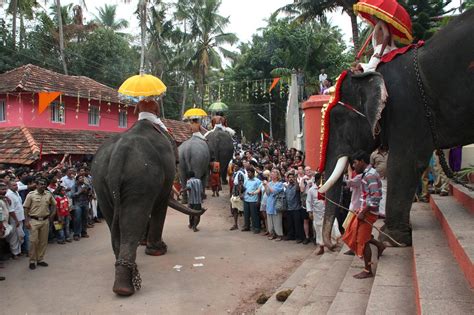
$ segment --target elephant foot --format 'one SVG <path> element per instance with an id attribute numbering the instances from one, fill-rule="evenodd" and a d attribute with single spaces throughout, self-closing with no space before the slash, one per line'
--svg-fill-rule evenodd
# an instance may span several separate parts
<path id="1" fill-rule="evenodd" d="M 132 282 L 132 272 L 129 268 L 125 266 L 120 265 L 115 267 L 115 281 L 113 287 L 113 292 L 120 296 L 130 296 L 134 294 L 135 290 L 134 286 Z"/>
<path id="2" fill-rule="evenodd" d="M 381 229 L 384 233 L 388 234 L 390 237 L 387 236 L 381 233 L 379 235 L 378 239 L 385 244 L 388 245 L 395 247 L 399 247 L 410 246 L 412 245 L 412 238 L 411 229 L 404 230 L 396 229 L 389 229 L 385 224 Z"/>
<path id="3" fill-rule="evenodd" d="M 156 256 L 161 256 L 167 253 L 167 245 L 163 242 L 161 242 L 157 244 L 148 244 L 145 250 L 145 252 L 147 255 Z"/>

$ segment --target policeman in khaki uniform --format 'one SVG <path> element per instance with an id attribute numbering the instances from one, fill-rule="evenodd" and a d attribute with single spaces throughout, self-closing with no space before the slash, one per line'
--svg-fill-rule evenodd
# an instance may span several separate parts
<path id="1" fill-rule="evenodd" d="M 36 264 L 40 266 L 46 267 L 49 265 L 43 260 L 48 242 L 48 237 L 50 220 L 54 217 L 56 210 L 56 202 L 53 196 L 46 188 L 46 180 L 42 179 L 38 179 L 36 189 L 28 194 L 24 202 L 25 218 L 25 225 L 30 231 L 30 248 L 29 253 L 30 261 L 29 268 L 33 270 L 36 269 Z"/>

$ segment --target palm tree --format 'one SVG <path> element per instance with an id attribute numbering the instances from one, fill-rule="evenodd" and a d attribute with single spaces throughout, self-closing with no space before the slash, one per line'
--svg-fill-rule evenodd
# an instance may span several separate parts
<path id="1" fill-rule="evenodd" d="M 130 23 L 124 19 L 116 19 L 116 13 L 117 5 L 109 5 L 105 4 L 103 8 L 97 8 L 98 15 L 94 15 L 94 21 L 100 25 L 106 28 L 116 31 L 128 27 Z"/>
<path id="2" fill-rule="evenodd" d="M 63 23 L 60 0 L 56 0 L 56 7 L 58 24 L 59 34 L 59 35 L 60 57 L 63 65 L 64 74 L 68 75 L 67 65 L 66 62 L 64 52 L 64 42 L 63 27 Z"/>
<path id="3" fill-rule="evenodd" d="M 12 40 L 13 48 L 15 51 L 16 45 L 16 33 L 17 25 L 16 27 L 17 20 L 18 4 L 18 0 L 11 0 L 9 5 L 8 10 L 7 8 L 8 13 L 12 14 Z"/>
<path id="4" fill-rule="evenodd" d="M 281 8 L 277 11 L 281 11 L 297 15 L 296 20 L 302 22 L 304 22 L 316 18 L 320 19 L 325 19 L 325 13 L 334 11 L 340 6 L 344 12 L 348 14 L 351 20 L 352 35 L 353 39 L 354 49 L 357 52 L 359 48 L 359 35 L 356 15 L 353 10 L 353 5 L 359 0 L 298 0 Z"/>
<path id="5" fill-rule="evenodd" d="M 200 0 L 193 3 L 190 25 L 191 29 L 190 34 L 194 40 L 195 48 L 195 52 L 187 64 L 193 71 L 197 80 L 202 99 L 204 99 L 204 87 L 208 73 L 211 68 L 222 68 L 222 63 L 221 54 L 226 58 L 234 58 L 236 54 L 222 47 L 225 43 L 232 45 L 238 41 L 237 36 L 233 33 L 227 33 L 223 31 L 229 23 L 229 18 L 221 16 L 217 12 L 221 4 L 221 0 Z"/>

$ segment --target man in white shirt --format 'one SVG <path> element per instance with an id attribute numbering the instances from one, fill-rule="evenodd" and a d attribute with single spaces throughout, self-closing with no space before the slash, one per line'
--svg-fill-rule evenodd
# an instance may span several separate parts
<path id="1" fill-rule="evenodd" d="M 138 120 L 147 120 L 160 127 L 164 132 L 163 134 L 168 138 L 173 147 L 174 152 L 177 165 L 179 162 L 179 157 L 176 142 L 174 138 L 168 129 L 161 120 L 158 116 L 159 114 L 159 107 L 158 103 L 154 100 L 149 98 L 145 98 L 137 103 L 137 108 L 139 113 Z"/>
<path id="2" fill-rule="evenodd" d="M 2 213 L 1 223 L 3 232 L 0 232 L 0 237 L 4 238 L 9 243 L 11 252 L 15 259 L 21 252 L 21 244 L 18 239 L 18 235 L 16 229 L 19 225 L 16 216 L 15 211 L 10 208 L 11 200 L 5 196 L 8 188 L 4 182 L 0 182 L 0 210 Z"/>
<path id="3" fill-rule="evenodd" d="M 14 181 L 10 181 L 9 188 L 6 193 L 6 197 L 10 200 L 11 204 L 10 205 L 10 213 L 13 212 L 15 213 L 15 216 L 11 216 L 10 223 L 17 228 L 11 232 L 17 234 L 17 238 L 15 244 L 11 244 L 12 254 L 16 255 L 20 254 L 21 250 L 21 245 L 24 239 L 23 224 L 24 218 L 25 220 L 23 205 L 22 200 L 18 192 L 18 184 Z"/>
<path id="4" fill-rule="evenodd" d="M 325 69 L 321 69 L 320 72 L 319 78 L 320 90 L 320 94 L 324 93 L 323 92 L 324 86 L 324 82 L 327 78 L 327 74 L 325 73 Z"/>

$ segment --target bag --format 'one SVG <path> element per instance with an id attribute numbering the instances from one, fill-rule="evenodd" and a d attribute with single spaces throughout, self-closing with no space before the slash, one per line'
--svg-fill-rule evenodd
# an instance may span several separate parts
<path id="1" fill-rule="evenodd" d="M 275 197 L 275 208 L 277 212 L 282 212 L 287 210 L 287 204 L 286 195 L 284 191 L 280 191 L 282 192 L 277 193 Z"/>
<path id="2" fill-rule="evenodd" d="M 240 212 L 243 212 L 243 202 L 239 196 L 233 196 L 230 198 L 231 206 L 231 207 L 236 209 Z"/>

